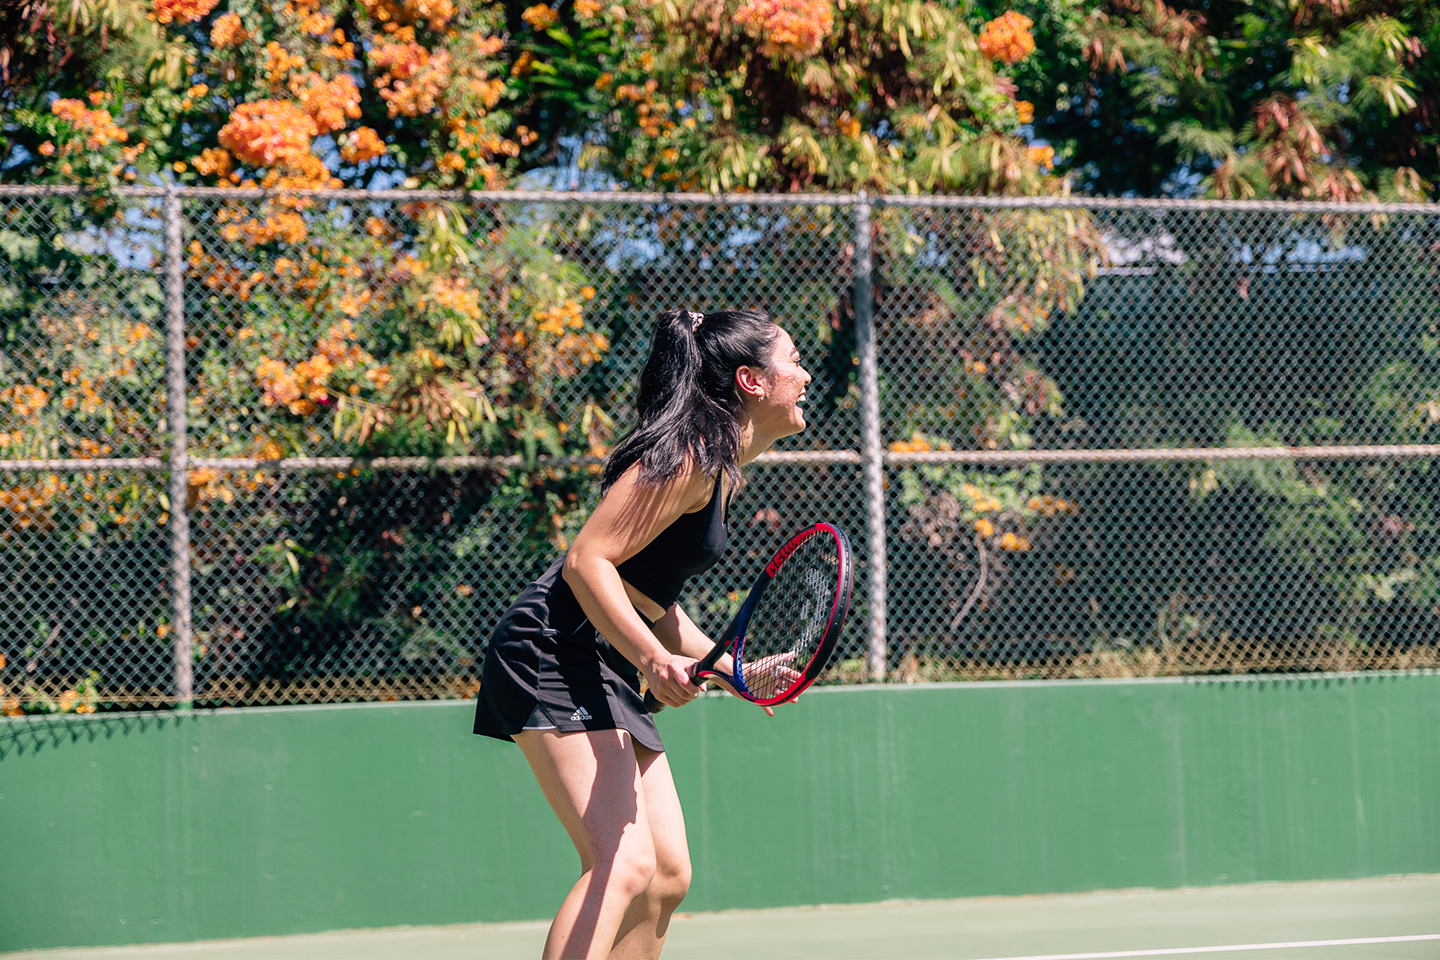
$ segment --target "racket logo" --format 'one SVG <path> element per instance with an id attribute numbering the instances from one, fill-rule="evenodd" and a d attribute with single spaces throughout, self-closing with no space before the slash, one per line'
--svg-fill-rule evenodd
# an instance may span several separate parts
<path id="1" fill-rule="evenodd" d="M 766 568 L 766 574 L 772 578 L 784 563 L 814 532 L 806 535 L 797 537 L 786 543 L 772 559 Z"/>

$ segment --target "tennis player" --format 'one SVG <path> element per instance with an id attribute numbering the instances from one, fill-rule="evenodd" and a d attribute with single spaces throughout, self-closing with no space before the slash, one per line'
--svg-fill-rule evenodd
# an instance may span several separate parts
<path id="1" fill-rule="evenodd" d="M 680 708 L 698 695 L 687 669 L 714 646 L 676 603 L 688 579 L 710 568 L 724 552 L 729 499 L 742 480 L 740 468 L 774 443 L 806 426 L 800 405 L 809 380 L 790 337 L 762 311 L 671 311 L 658 320 L 637 396 L 638 427 L 610 454 L 602 479 L 602 499 L 565 555 L 520 593 L 493 633 L 483 666 L 474 732 L 519 743 L 547 799 L 579 852 L 582 872 L 551 923 L 543 957 L 659 957 L 672 914 L 687 892 L 691 870 L 682 812 L 656 724 L 643 707 L 640 675 L 661 704 Z"/>

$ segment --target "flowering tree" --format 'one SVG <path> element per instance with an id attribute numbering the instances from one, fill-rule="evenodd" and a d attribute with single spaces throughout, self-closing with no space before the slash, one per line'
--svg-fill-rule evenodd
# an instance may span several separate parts
<path id="1" fill-rule="evenodd" d="M 187 200 L 186 255 L 192 454 L 268 458 L 323 454 L 596 453 L 609 421 L 578 402 L 572 382 L 607 353 L 609 342 L 588 316 L 595 290 L 576 264 L 555 262 L 552 233 L 508 207 L 422 202 L 352 206 L 286 191 L 358 185 L 453 188 L 504 186 L 520 143 L 502 106 L 507 65 L 500 7 L 429 0 L 254 5 L 200 0 L 80 2 L 64 8 L 35 3 L 0 33 L 4 108 L 3 180 L 92 187 L 78 200 L 20 202 L 0 210 L 0 256 L 5 263 L 0 309 L 0 457 L 154 456 L 163 446 L 163 348 L 160 285 L 132 267 L 160 253 L 144 219 L 158 211 L 112 202 L 106 187 L 161 180 L 221 189 L 213 201 Z M 406 621 L 421 604 L 410 598 L 392 610 L 357 606 L 383 577 L 405 579 L 391 549 L 419 519 L 387 502 L 386 482 L 351 478 L 347 521 L 300 532 L 305 510 L 275 473 L 202 470 L 190 474 L 189 498 L 196 515 L 197 616 L 219 622 L 276 618 L 275 609 L 206 614 L 221 598 L 204 579 L 223 557 L 241 555 L 268 566 L 293 595 L 279 616 L 310 624 Z M 102 472 L 78 481 L 55 475 L 0 488 L 0 536 L 53 537 L 57 552 L 133 541 L 166 520 L 161 489 Z M 530 521 L 537 551 L 566 537 L 584 478 L 541 473 L 492 478 L 443 516 L 474 514 L 475 504 L 499 496 Z M 167 627 L 162 590 L 126 636 L 162 637 Z M 197 651 L 212 658 L 243 630 L 197 634 Z M 113 254 L 132 243 L 142 249 L 129 267 Z M 413 539 L 447 535 L 437 522 Z M 256 537 L 282 539 L 255 554 Z M 96 246 L 73 242 L 88 235 L 109 238 Z M 241 505 L 268 496 L 267 512 Z"/>
<path id="2" fill-rule="evenodd" d="M 96 179 L 164 168 L 182 180 L 214 177 L 213 160 L 193 165 L 206 148 L 221 146 L 237 161 L 225 174 L 319 179 L 318 167 L 294 168 L 312 140 L 329 176 L 348 184 L 412 179 L 416 185 L 495 184 L 511 169 L 552 163 L 568 137 L 582 137 L 625 182 L 713 189 L 844 187 L 1033 191 L 1056 155 L 1089 186 L 1150 193 L 1213 174 L 1216 194 L 1411 195 L 1436 177 L 1434 47 L 1440 22 L 1430 5 L 1339 2 L 1064 0 L 1042 3 L 835 3 L 828 0 L 709 0 L 689 6 L 662 2 L 458 3 L 452 0 L 300 1 L 263 9 L 201 0 L 81 0 L 63 5 L 35 0 L 0 27 L 5 180 Z M 112 117 L 50 114 L 54 98 L 83 101 L 97 90 L 113 99 L 83 105 Z M 83 157 L 63 150 L 77 132 L 94 142 Z"/>
<path id="3" fill-rule="evenodd" d="M 914 0 L 899 5 L 832 3 L 827 0 L 748 0 L 738 3 L 604 5 L 583 0 L 559 11 L 543 5 L 526 8 L 521 18 L 521 54 L 512 69 L 527 115 L 538 125 L 525 128 L 536 157 L 553 155 L 564 136 L 584 138 L 581 161 L 633 186 L 720 191 L 870 190 L 879 193 L 990 192 L 1029 194 L 1064 191 L 1065 182 L 1049 174 L 1055 151 L 1025 138 L 1035 110 L 1006 74 L 1037 50 L 1029 18 L 1011 11 L 972 27 L 954 6 Z M 930 316 L 936 307 L 958 324 L 971 359 L 986 358 L 960 375 L 982 371 L 979 393 L 995 404 L 978 412 L 989 440 L 1012 432 L 1000 428 L 1002 406 L 1029 418 L 1052 407 L 1057 398 L 1021 359 L 1015 340 L 1039 333 L 1050 313 L 1073 304 L 1081 294 L 1096 244 L 1083 219 L 984 213 L 965 218 L 908 218 L 896 210 L 876 216 L 876 241 L 891 300 L 908 316 Z M 970 267 L 964 280 L 916 272 L 912 236 L 935 234 L 936 256 L 952 252 Z M 975 295 L 938 301 L 940 291 L 966 289 Z M 1021 235 L 1044 237 L 1039 243 L 1013 243 Z M 1000 389 L 1014 377 L 1019 390 Z"/>
<path id="4" fill-rule="evenodd" d="M 598 164 L 629 184 L 717 191 L 867 188 L 879 192 L 933 191 L 1042 192 L 1050 154 L 1031 150 L 1016 130 L 1030 119 L 1031 105 L 1015 98 L 1016 88 L 994 65 L 1011 66 L 1035 50 L 1027 19 L 1013 12 L 984 25 L 978 39 L 962 13 L 950 5 L 913 0 L 897 5 L 798 0 L 604 5 L 581 0 L 562 12 L 527 13 L 517 84 L 536 105 L 564 105 L 548 112 L 549 127 L 536 127 L 537 149 L 577 129 L 587 140 L 586 162 Z"/>
<path id="5" fill-rule="evenodd" d="M 6 179 L 111 185 L 157 174 L 189 184 L 293 190 L 380 183 L 440 187 L 500 186 L 520 145 L 500 104 L 506 92 L 502 11 L 497 5 L 458 8 L 449 0 L 376 0 L 340 5 L 304 0 L 275 7 L 223 6 L 215 0 L 156 0 L 146 8 L 123 2 L 74 5 L 78 16 L 67 23 L 54 9 L 33 6 L 33 24 L 60 38 L 51 50 L 22 50 L 25 31 L 11 41 L 6 64 L 27 72 L 8 88 L 13 112 L 7 125 Z M 237 440 L 230 453 L 300 450 L 307 421 L 338 418 L 360 443 L 388 432 L 440 431 L 441 445 L 467 443 L 475 426 L 491 448 L 507 446 L 505 418 L 530 432 L 554 380 L 598 359 L 608 344 L 583 322 L 583 278 L 569 271 L 526 271 L 526 260 L 543 255 L 492 211 L 475 214 L 426 203 L 381 211 L 358 229 L 340 230 L 313 199 L 279 197 L 256 205 L 247 199 L 221 204 L 188 251 L 191 271 L 218 306 L 246 314 L 209 337 L 231 341 L 264 405 L 288 416 L 275 419 L 276 432 Z M 511 307 L 503 316 L 481 308 L 502 301 Z M 50 97 L 41 87 L 69 92 L 76 96 Z"/>
<path id="6" fill-rule="evenodd" d="M 1324 2 L 1072 0 L 964 5 L 941 1 L 767 0 L 492 2 L 461 0 L 29 0 L 0 24 L 0 182 L 84 184 L 89 191 L 38 216 L 16 204 L 0 212 L 0 325 L 9 345 L 0 357 L 0 457 L 152 455 L 160 448 L 160 288 L 151 278 L 117 302 L 106 286 L 127 270 L 108 247 L 71 242 L 98 226 L 114 237 L 144 231 L 142 215 L 118 210 L 108 187 L 163 182 L 220 188 L 214 200 L 191 206 L 185 253 L 196 454 L 267 458 L 328 453 L 604 453 L 613 397 L 581 397 L 583 376 L 614 362 L 610 336 L 647 319 L 655 295 L 640 270 L 594 277 L 596 224 L 561 226 L 501 205 L 401 202 L 349 207 L 294 191 L 333 187 L 490 188 L 572 158 L 606 182 L 659 191 L 1057 194 L 1075 185 L 1110 191 L 1206 190 L 1217 196 L 1422 198 L 1436 178 L 1434 5 Z M 1102 247 L 1088 218 L 1030 210 L 937 215 L 890 206 L 872 216 L 878 326 L 918 386 L 882 411 L 896 450 L 1026 447 L 1064 412 L 1065 397 L 1037 360 L 1036 338 L 1082 298 Z M 782 318 L 826 371 L 828 410 L 813 405 L 818 432 L 853 415 L 850 211 L 817 207 L 805 215 L 754 217 L 770 258 L 766 277 L 701 269 L 734 248 L 731 224 L 662 210 L 644 214 L 704 303 L 803 302 L 803 316 Z M 960 537 L 946 562 L 981 564 L 990 584 L 1075 509 L 1032 474 L 925 469 L 901 477 L 912 538 Z M 44 478 L 0 490 L 9 528 L 65 531 L 88 542 L 128 530 L 156 492 L 97 476 L 86 500 Z M 585 500 L 577 482 L 536 473 L 515 494 L 545 543 L 564 544 Z M 257 477 L 197 470 L 190 493 L 198 510 L 224 510 Z M 301 590 L 324 594 L 328 562 L 314 545 L 287 550 Z M 631 229 L 618 214 L 605 229 Z"/>

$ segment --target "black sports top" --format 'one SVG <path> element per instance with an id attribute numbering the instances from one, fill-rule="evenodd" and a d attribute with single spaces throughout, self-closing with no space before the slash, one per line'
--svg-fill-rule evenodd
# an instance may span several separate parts
<path id="1" fill-rule="evenodd" d="M 662 531 L 638 553 L 616 567 L 622 579 L 666 610 L 675 603 L 689 578 L 703 573 L 716 563 L 724 552 L 727 536 L 728 503 L 722 508 L 723 495 L 721 478 L 717 476 L 710 502 L 698 511 L 684 514 Z"/>

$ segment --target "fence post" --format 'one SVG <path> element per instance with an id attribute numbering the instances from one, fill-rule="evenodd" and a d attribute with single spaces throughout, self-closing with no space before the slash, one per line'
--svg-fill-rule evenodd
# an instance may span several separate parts
<path id="1" fill-rule="evenodd" d="M 886 578 L 884 469 L 880 432 L 878 392 L 878 358 L 873 316 L 871 228 L 870 222 L 871 206 L 865 192 L 860 191 L 855 206 L 855 244 L 853 306 L 856 318 L 861 403 L 862 453 L 865 481 L 869 555 L 869 573 L 867 599 L 869 614 L 868 679 L 878 682 L 885 679 L 887 654 L 886 631 Z"/>
<path id="2" fill-rule="evenodd" d="M 188 488 L 186 345 L 184 306 L 184 264 L 182 203 L 176 187 L 172 186 L 166 192 L 163 205 L 165 270 L 167 425 L 170 439 L 168 492 L 172 559 L 172 627 L 174 672 L 174 693 L 177 709 L 189 709 L 193 704 L 193 652 L 191 628 L 191 590 L 190 527 L 187 502 Z"/>

